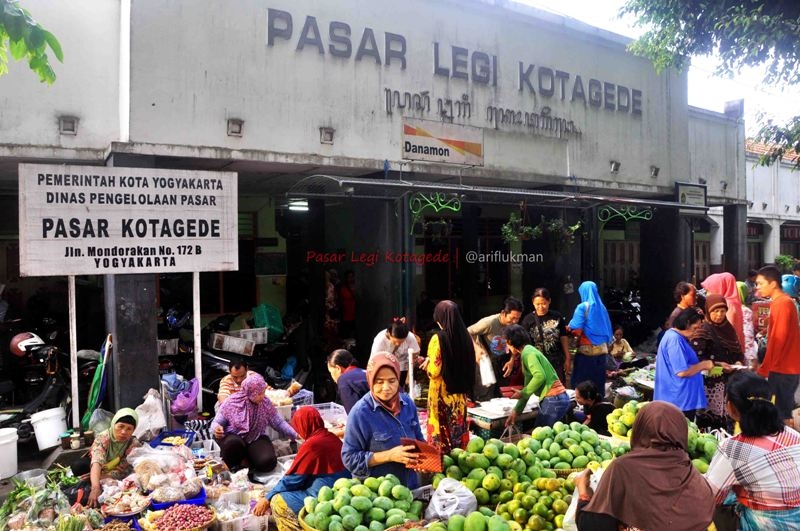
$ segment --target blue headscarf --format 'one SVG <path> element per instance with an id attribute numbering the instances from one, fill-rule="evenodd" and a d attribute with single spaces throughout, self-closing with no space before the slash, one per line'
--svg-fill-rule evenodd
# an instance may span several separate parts
<path id="1" fill-rule="evenodd" d="M 584 281 L 578 289 L 582 304 L 578 305 L 568 326 L 571 330 L 581 329 L 586 337 L 590 340 L 593 345 L 599 345 L 613 341 L 613 330 L 608 313 L 601 300 L 596 284 L 591 281 Z"/>
<path id="2" fill-rule="evenodd" d="M 792 274 L 784 274 L 781 278 L 781 285 L 782 289 L 785 293 L 791 297 L 798 297 L 800 290 L 800 279 Z"/>

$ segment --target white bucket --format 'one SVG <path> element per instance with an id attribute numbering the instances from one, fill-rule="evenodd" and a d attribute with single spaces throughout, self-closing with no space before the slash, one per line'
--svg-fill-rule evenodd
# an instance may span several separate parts
<path id="1" fill-rule="evenodd" d="M 17 445 L 18 437 L 16 428 L 4 428 L 0 430 L 0 479 L 4 479 L 12 476 L 16 474 L 18 469 L 17 454 Z"/>
<path id="2" fill-rule="evenodd" d="M 40 451 L 56 446 L 60 444 L 60 435 L 67 431 L 66 418 L 66 413 L 63 408 L 52 408 L 31 415 L 31 423 L 33 427 L 38 447 Z"/>

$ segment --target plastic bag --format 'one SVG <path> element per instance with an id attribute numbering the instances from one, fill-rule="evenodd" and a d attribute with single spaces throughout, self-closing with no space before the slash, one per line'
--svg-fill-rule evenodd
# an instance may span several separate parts
<path id="1" fill-rule="evenodd" d="M 438 487 L 434 492 L 425 513 L 425 520 L 441 519 L 445 520 L 456 514 L 460 514 L 465 516 L 477 509 L 477 500 L 475 496 L 468 488 L 458 481 L 451 478 L 443 478 L 440 482 Z"/>
<path id="2" fill-rule="evenodd" d="M 496 383 L 496 379 L 493 368 L 492 363 L 490 359 L 487 355 L 481 357 L 479 365 L 481 380 L 481 385 L 485 387 L 494 385 Z"/>
<path id="3" fill-rule="evenodd" d="M 98 408 L 93 412 L 89 421 L 89 429 L 94 431 L 94 433 L 99 433 L 108 430 L 113 416 L 111 412 Z"/>
<path id="4" fill-rule="evenodd" d="M 200 388 L 197 378 L 193 378 L 189 382 L 188 388 L 177 395 L 172 402 L 170 408 L 173 415 L 188 415 L 195 412 L 197 408 L 197 398 Z"/>
<path id="5" fill-rule="evenodd" d="M 150 440 L 166 427 L 166 418 L 163 409 L 160 394 L 154 389 L 150 389 L 144 398 L 144 402 L 135 409 L 138 415 L 139 420 L 134 431 L 134 436 L 141 440 L 146 441 Z"/>
<path id="6" fill-rule="evenodd" d="M 579 497 L 578 489 L 576 488 L 573 493 L 572 500 L 565 514 L 562 524 L 562 528 L 565 531 L 578 531 L 577 523 L 576 523 L 578 499 Z M 593 472 L 589 480 L 589 484 L 592 490 L 596 491 L 598 487 L 600 479 L 605 469 L 604 468 L 600 468 L 594 472 Z"/>

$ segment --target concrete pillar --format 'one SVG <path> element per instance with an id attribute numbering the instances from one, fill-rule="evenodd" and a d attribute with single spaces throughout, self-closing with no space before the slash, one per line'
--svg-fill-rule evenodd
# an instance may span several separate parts
<path id="1" fill-rule="evenodd" d="M 463 248 L 460 252 L 458 263 L 457 275 L 462 301 L 461 310 L 464 321 L 468 326 L 484 316 L 479 314 L 478 307 L 478 295 L 476 291 L 477 275 L 477 264 L 469 264 L 463 257 L 470 251 L 478 251 L 478 238 L 479 220 L 481 213 L 480 207 L 472 204 L 464 204 L 461 211 L 462 221 L 462 244 Z"/>
<path id="2" fill-rule="evenodd" d="M 691 279 L 692 267 L 690 258 L 691 240 L 690 228 L 685 219 L 679 215 L 677 209 L 665 209 L 657 209 L 652 220 L 641 224 L 640 243 L 640 278 L 643 322 L 651 328 L 656 328 L 665 321 L 675 304 L 672 298 L 673 288 L 678 281 Z"/>
<path id="3" fill-rule="evenodd" d="M 780 229 L 782 222 L 776 219 L 768 219 L 764 228 L 764 254 L 763 258 L 765 264 L 775 264 L 775 257 L 780 254 Z"/>
<path id="4" fill-rule="evenodd" d="M 124 407 L 136 407 L 150 388 L 160 389 L 156 343 L 157 337 L 157 274 L 133 274 L 129 275 L 104 275 L 106 324 L 113 341 L 113 352 L 110 357 L 111 391 L 111 403 L 114 410 Z M 107 166 L 150 168 L 155 167 L 155 158 L 115 154 L 107 160 Z"/>
<path id="5" fill-rule="evenodd" d="M 731 273 L 737 278 L 745 278 L 747 272 L 746 247 L 746 233 L 747 207 L 744 203 L 737 205 L 727 205 L 723 207 L 723 215 L 724 223 L 723 230 L 724 270 Z"/>

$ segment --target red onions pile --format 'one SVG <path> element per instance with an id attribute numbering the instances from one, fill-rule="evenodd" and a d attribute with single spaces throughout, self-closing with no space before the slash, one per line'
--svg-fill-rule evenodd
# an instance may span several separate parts
<path id="1" fill-rule="evenodd" d="M 205 526 L 209 524 L 213 517 L 213 512 L 204 506 L 184 504 L 178 504 L 172 506 L 166 510 L 162 516 L 156 520 L 155 524 L 157 531 L 179 531 L 188 530 Z"/>

